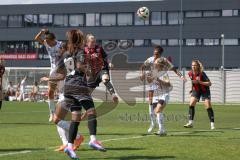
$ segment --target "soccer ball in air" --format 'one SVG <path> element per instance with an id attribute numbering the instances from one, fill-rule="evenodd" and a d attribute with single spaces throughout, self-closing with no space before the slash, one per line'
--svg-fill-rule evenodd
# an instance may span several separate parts
<path id="1" fill-rule="evenodd" d="M 138 17 L 144 20 L 148 18 L 150 13 L 148 8 L 146 7 L 140 7 L 137 11 L 137 13 Z"/>

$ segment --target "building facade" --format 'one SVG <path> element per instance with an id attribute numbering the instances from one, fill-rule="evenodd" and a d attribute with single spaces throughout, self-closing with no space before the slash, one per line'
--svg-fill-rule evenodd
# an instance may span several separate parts
<path id="1" fill-rule="evenodd" d="M 90 33 L 94 34 L 113 60 L 115 55 L 124 53 L 127 57 L 127 62 L 142 62 L 148 57 L 152 55 L 154 45 L 160 45 L 164 47 L 164 56 L 171 56 L 174 64 L 179 67 L 189 67 L 192 59 L 200 59 L 207 68 L 219 68 L 223 63 L 222 57 L 224 52 L 224 67 L 229 68 L 240 68 L 240 0 L 165 0 L 163 1 L 114 2 L 94 3 L 49 4 L 17 5 L 0 5 L 0 54 L 23 53 L 37 53 L 39 59 L 30 61 L 24 60 L 6 60 L 7 67 L 32 67 L 40 66 L 45 67 L 50 66 L 47 54 L 45 48 L 33 40 L 35 36 L 41 28 L 47 28 L 56 35 L 58 40 L 66 40 L 65 32 L 72 28 L 80 28 L 85 34 Z M 147 6 L 151 12 L 148 20 L 141 20 L 136 14 L 137 9 L 142 6 Z"/>

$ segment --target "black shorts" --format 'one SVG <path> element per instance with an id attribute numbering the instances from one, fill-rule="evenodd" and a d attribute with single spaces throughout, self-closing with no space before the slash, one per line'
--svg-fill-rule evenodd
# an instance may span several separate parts
<path id="1" fill-rule="evenodd" d="M 211 100 L 211 96 L 210 91 L 206 91 L 205 93 L 201 92 L 198 92 L 194 90 L 192 90 L 191 95 L 191 96 L 196 98 L 196 100 L 197 98 L 199 102 L 200 98 L 202 98 L 202 102 L 203 101 L 207 99 Z"/>
<path id="2" fill-rule="evenodd" d="M 94 100 L 83 100 L 79 101 L 79 100 L 73 97 L 65 97 L 66 108 L 68 108 L 71 112 L 76 111 L 81 111 L 83 107 L 86 111 L 93 108 L 95 108 L 93 101 Z"/>

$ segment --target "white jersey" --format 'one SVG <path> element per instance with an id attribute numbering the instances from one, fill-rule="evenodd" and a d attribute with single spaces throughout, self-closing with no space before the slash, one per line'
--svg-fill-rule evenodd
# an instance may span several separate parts
<path id="1" fill-rule="evenodd" d="M 170 82 L 170 81 L 167 71 L 158 71 L 154 69 L 151 74 L 151 75 L 154 79 L 152 83 L 150 84 L 149 85 L 149 90 L 154 90 L 152 91 L 159 93 L 157 94 L 162 94 L 169 93 L 172 89 L 173 88 L 171 84 L 170 83 L 170 87 L 169 85 L 162 84 L 164 83 L 159 83 L 158 79 L 159 80 L 161 80 L 166 82 Z"/>
<path id="2" fill-rule="evenodd" d="M 57 41 L 56 40 L 56 45 L 52 47 L 48 45 L 46 41 L 44 39 L 44 46 L 45 46 L 49 56 L 51 65 L 51 70 L 54 70 L 56 68 L 58 53 L 59 55 L 59 50 L 61 46 L 61 43 L 63 42 Z"/>
<path id="3" fill-rule="evenodd" d="M 154 61 L 154 56 L 151 57 L 150 57 L 144 62 L 144 66 L 149 67 L 150 67 L 152 71 L 153 67 Z"/>
<path id="4" fill-rule="evenodd" d="M 26 81 L 24 78 L 21 82 L 20 87 L 20 91 L 21 93 L 25 93 L 25 89 Z"/>
<path id="5" fill-rule="evenodd" d="M 144 64 L 147 68 L 148 66 L 150 70 L 146 72 L 147 75 L 151 74 L 152 76 L 152 73 L 154 77 L 155 75 L 155 78 L 160 76 L 161 78 L 161 74 L 165 74 L 164 72 L 160 72 L 155 70 L 154 65 L 154 56 L 150 57 L 144 62 Z M 166 72 L 167 71 L 173 68 L 174 67 L 172 63 L 167 60 L 168 59 L 164 57 L 160 57 L 161 60 L 163 65 L 162 68 L 162 70 Z M 153 83 L 150 83 L 148 89 L 151 90 L 155 90 L 156 86 L 155 87 Z"/>
<path id="6" fill-rule="evenodd" d="M 73 57 L 67 57 L 65 58 L 64 59 L 64 64 L 67 71 L 67 76 L 72 73 L 70 72 L 73 72 L 75 67 L 75 66 Z"/>
<path id="7" fill-rule="evenodd" d="M 161 80 L 165 82 L 170 82 L 169 77 L 167 71 L 161 71 L 153 70 L 152 75 L 154 78 L 153 85 L 152 83 L 152 88 L 154 91 L 153 99 L 153 103 L 157 103 L 160 99 L 161 100 L 165 101 L 166 104 L 169 100 L 169 94 L 172 89 L 173 88 L 171 84 L 169 85 L 171 86 L 165 85 L 163 84 L 158 82 L 157 79 Z"/>
<path id="8" fill-rule="evenodd" d="M 8 87 L 7 87 L 10 92 L 14 92 L 14 87 L 13 86 L 9 84 Z"/>

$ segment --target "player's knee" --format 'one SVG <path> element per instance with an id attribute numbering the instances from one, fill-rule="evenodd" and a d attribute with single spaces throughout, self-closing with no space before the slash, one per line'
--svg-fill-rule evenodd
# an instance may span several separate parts
<path id="1" fill-rule="evenodd" d="M 92 109 L 87 110 L 87 116 L 96 115 L 96 111 L 93 107 Z"/>

